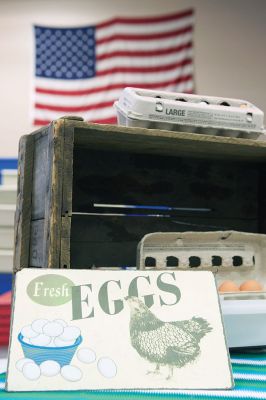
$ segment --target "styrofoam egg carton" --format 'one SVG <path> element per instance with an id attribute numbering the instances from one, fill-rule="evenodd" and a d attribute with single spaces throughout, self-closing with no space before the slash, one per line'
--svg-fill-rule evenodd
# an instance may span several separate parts
<path id="1" fill-rule="evenodd" d="M 255 139 L 261 136 L 264 137 L 264 113 L 251 103 L 245 100 L 190 94 L 168 92 L 127 87 L 123 91 L 118 101 L 114 104 L 117 111 L 118 125 L 138 127 L 154 128 L 185 132 L 224 136 L 247 138 Z"/>
<path id="2" fill-rule="evenodd" d="M 137 268 L 142 269 L 196 270 L 210 270 L 215 274 L 217 287 L 225 280 L 233 281 L 238 286 L 245 281 L 256 279 L 261 285 L 263 290 L 257 291 L 241 291 L 220 293 L 220 301 L 228 344 L 230 348 L 243 347 L 266 346 L 266 261 L 266 235 L 233 231 L 217 231 L 215 232 L 158 232 L 145 235 L 139 243 L 137 251 Z"/>

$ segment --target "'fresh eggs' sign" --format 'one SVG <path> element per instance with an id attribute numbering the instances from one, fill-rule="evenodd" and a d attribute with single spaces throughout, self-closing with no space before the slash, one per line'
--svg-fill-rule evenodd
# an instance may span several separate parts
<path id="1" fill-rule="evenodd" d="M 159 271 L 67 270 L 25 269 L 17 273 L 15 281 L 10 349 L 6 387 L 8 391 L 106 389 L 112 390 L 149 389 L 219 389 L 232 387 L 232 378 L 214 279 L 212 272 L 202 271 Z"/>

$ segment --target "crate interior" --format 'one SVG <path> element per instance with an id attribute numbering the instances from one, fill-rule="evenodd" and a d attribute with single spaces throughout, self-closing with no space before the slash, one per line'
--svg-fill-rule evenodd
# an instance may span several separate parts
<path id="1" fill-rule="evenodd" d="M 136 266 L 136 256 L 137 244 L 146 233 L 154 232 L 233 230 L 261 233 L 266 233 L 265 214 L 265 184 L 266 170 L 264 164 L 251 159 L 242 161 L 234 157 L 214 157 L 185 153 L 174 156 L 172 151 L 147 151 L 133 146 L 130 148 L 86 145 L 77 142 L 74 146 L 73 163 L 73 196 L 70 252 L 71 256 L 71 268 L 112 267 Z M 167 206 L 173 208 L 193 208 L 193 211 L 180 210 L 142 209 L 121 208 L 117 205 Z M 104 204 L 110 205 L 99 207 Z"/>

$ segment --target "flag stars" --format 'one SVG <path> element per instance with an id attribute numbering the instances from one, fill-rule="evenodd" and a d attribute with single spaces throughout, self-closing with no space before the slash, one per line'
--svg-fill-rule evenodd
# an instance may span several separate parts
<path id="1" fill-rule="evenodd" d="M 82 79 L 91 77 L 95 75 L 95 33 L 94 28 L 90 27 L 80 28 L 53 28 L 35 27 L 35 33 L 36 75 L 42 77 L 47 77 L 55 79 Z"/>

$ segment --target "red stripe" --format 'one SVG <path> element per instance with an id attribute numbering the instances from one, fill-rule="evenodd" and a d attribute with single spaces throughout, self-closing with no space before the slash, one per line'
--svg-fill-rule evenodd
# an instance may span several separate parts
<path id="1" fill-rule="evenodd" d="M 188 43 L 173 47 L 169 48 L 162 49 L 156 50 L 131 51 L 130 50 L 120 51 L 115 51 L 96 56 L 96 61 L 99 61 L 115 57 L 146 57 L 166 55 L 176 53 L 192 48 L 192 43 L 190 40 Z"/>
<path id="2" fill-rule="evenodd" d="M 89 121 L 86 122 L 90 122 L 102 124 L 115 124 L 116 126 L 117 122 L 117 118 L 115 117 L 111 117 L 113 118 L 101 119 Z"/>
<path id="3" fill-rule="evenodd" d="M 86 122 L 90 122 L 102 124 L 117 124 L 117 118 L 115 117 L 110 117 L 112 118 L 94 120 L 88 121 Z M 34 126 L 45 126 L 50 124 L 51 120 L 45 120 L 35 119 L 33 122 Z M 185 91 L 183 92 L 185 93 L 193 93 L 193 91 L 189 90 Z"/>
<path id="4" fill-rule="evenodd" d="M 160 66 L 150 67 L 116 67 L 104 70 L 98 71 L 96 75 L 97 76 L 103 76 L 116 73 L 144 73 L 142 74 L 151 73 L 156 73 L 160 72 L 167 71 L 181 67 L 183 67 L 189 64 L 192 64 L 192 60 L 191 58 L 187 58 L 181 61 Z"/>
<path id="5" fill-rule="evenodd" d="M 164 32 L 148 34 L 145 35 L 141 34 L 142 35 L 134 34 L 116 34 L 100 39 L 96 40 L 96 46 L 113 41 L 117 40 L 134 41 L 138 41 L 155 40 L 167 38 L 174 37 L 193 31 L 193 26 L 189 26 L 184 28 L 174 30 L 169 32 Z"/>
<path id="6" fill-rule="evenodd" d="M 54 106 L 45 104 L 35 103 L 35 107 L 36 109 L 40 109 L 52 111 L 65 112 L 80 112 L 87 111 L 104 108 L 113 106 L 114 101 L 109 101 L 107 102 L 103 102 L 90 105 L 80 106 Z"/>
<path id="7" fill-rule="evenodd" d="M 172 80 L 162 82 L 152 83 L 129 83 L 131 82 L 110 85 L 102 87 L 92 88 L 94 89 L 70 90 L 58 90 L 48 89 L 37 87 L 35 91 L 36 93 L 63 96 L 74 96 L 89 95 L 97 93 L 102 92 L 125 88 L 126 86 L 147 89 L 156 89 L 174 84 L 177 84 L 191 80 L 193 78 L 192 74 L 188 74 L 177 78 Z"/>
<path id="8" fill-rule="evenodd" d="M 137 17 L 133 18 L 119 17 L 106 21 L 97 25 L 97 29 L 104 28 L 113 25 L 121 23 L 122 24 L 139 24 L 143 23 L 147 24 L 152 23 L 157 23 L 175 20 L 178 20 L 187 17 L 191 16 L 195 13 L 193 9 L 189 9 L 184 11 L 175 13 L 173 14 L 169 14 L 161 16 L 145 17 Z"/>
<path id="9" fill-rule="evenodd" d="M 46 120 L 34 119 L 33 124 L 35 126 L 45 126 L 50 124 L 51 120 Z"/>

